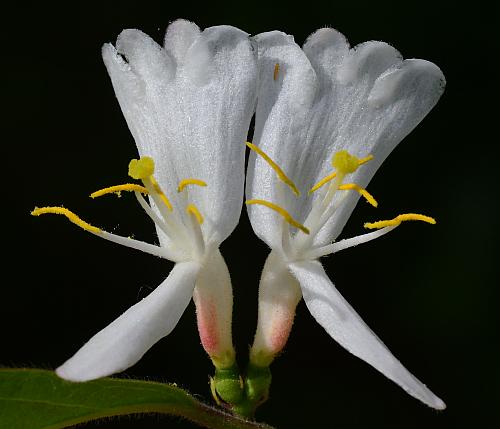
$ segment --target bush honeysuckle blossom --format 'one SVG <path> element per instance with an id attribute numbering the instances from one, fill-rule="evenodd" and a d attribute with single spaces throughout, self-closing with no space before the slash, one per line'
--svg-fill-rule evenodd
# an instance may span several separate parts
<path id="1" fill-rule="evenodd" d="M 350 352 L 364 360 L 399 385 L 411 395 L 436 409 L 444 409 L 446 405 L 423 384 L 410 374 L 362 320 L 329 280 L 318 258 L 369 241 L 389 232 L 408 219 L 434 223 L 434 219 L 420 214 L 406 213 L 391 220 L 364 224 L 374 232 L 336 242 L 360 195 L 376 208 L 376 200 L 364 189 L 375 172 L 394 147 L 417 125 L 436 103 L 444 90 L 444 76 L 436 65 L 423 60 L 403 60 L 397 50 L 383 42 L 367 42 L 350 49 L 345 37 L 335 30 L 325 28 L 317 31 L 308 38 L 302 50 L 295 44 L 292 37 L 279 32 L 264 33 L 255 37 L 258 46 L 259 84 L 254 139 L 248 146 L 252 149 L 247 174 L 247 206 L 252 226 L 257 235 L 270 246 L 271 252 L 264 266 L 259 289 L 259 310 L 257 330 L 250 354 L 250 363 L 257 367 L 267 367 L 284 346 L 292 326 L 296 307 L 302 297 L 312 315 L 328 334 Z"/>
<path id="2" fill-rule="evenodd" d="M 247 34 L 230 26 L 210 27 L 201 32 L 192 22 L 177 20 L 168 27 L 163 48 L 139 30 L 124 30 L 117 39 L 116 47 L 106 43 L 102 50 L 103 58 L 124 116 L 137 145 L 141 159 L 130 162 L 129 175 L 143 182 L 113 186 L 94 193 L 92 197 L 132 190 L 140 204 L 155 224 L 160 243 L 156 246 L 109 233 L 87 223 L 63 207 L 46 207 L 34 209 L 33 215 L 48 213 L 62 214 L 84 229 L 100 237 L 174 261 L 175 265 L 167 278 L 150 294 L 89 340 L 76 354 L 56 370 L 59 377 L 74 381 L 86 381 L 119 372 L 135 364 L 152 345 L 172 331 L 192 298 L 196 304 L 197 320 L 202 343 L 217 369 L 231 367 L 236 359 L 231 338 L 232 292 L 229 274 L 218 247 L 237 225 L 243 203 L 245 142 L 251 118 L 255 110 L 257 69 L 255 54 Z M 141 195 L 149 195 L 150 205 Z"/>

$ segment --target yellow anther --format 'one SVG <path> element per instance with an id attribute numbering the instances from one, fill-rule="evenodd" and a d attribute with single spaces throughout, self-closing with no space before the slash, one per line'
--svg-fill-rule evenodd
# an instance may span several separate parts
<path id="1" fill-rule="evenodd" d="M 276 173 L 281 181 L 282 181 L 290 187 L 295 195 L 298 196 L 300 195 L 300 192 L 294 183 L 272 159 L 263 151 L 260 148 L 249 142 L 246 142 L 246 144 L 250 149 L 254 151 L 262 157 L 270 166 Z"/>
<path id="2" fill-rule="evenodd" d="M 379 206 L 377 202 L 374 198 L 366 189 L 362 188 L 356 184 L 352 183 L 348 183 L 350 184 L 343 184 L 339 186 L 339 190 L 354 190 L 356 191 L 365 198 L 368 203 L 375 207 Z"/>
<path id="3" fill-rule="evenodd" d="M 189 205 L 186 207 L 186 211 L 189 215 L 190 214 L 194 215 L 197 221 L 200 225 L 203 223 L 204 219 L 203 217 L 195 205 L 191 204 L 187 204 Z"/>
<path id="4" fill-rule="evenodd" d="M 399 215 L 395 218 L 390 220 L 384 220 L 371 223 L 365 223 L 364 227 L 368 229 L 378 229 L 383 228 L 389 226 L 398 226 L 401 222 L 406 221 L 421 221 L 426 222 L 430 224 L 436 224 L 436 220 L 431 217 L 419 214 L 412 213 L 403 214 Z"/>
<path id="5" fill-rule="evenodd" d="M 337 174 L 338 173 L 334 172 L 332 173 L 321 180 L 309 190 L 309 194 L 311 194 L 320 188 L 324 185 L 329 182 L 337 176 Z"/>
<path id="6" fill-rule="evenodd" d="M 195 185 L 204 187 L 208 185 L 203 181 L 198 179 L 192 178 L 188 178 L 180 181 L 179 185 L 177 190 L 180 194 L 183 190 L 187 185 Z"/>
<path id="7" fill-rule="evenodd" d="M 273 78 L 276 81 L 279 75 L 279 72 L 280 68 L 279 63 L 276 63 L 274 67 Z"/>
<path id="8" fill-rule="evenodd" d="M 153 159 L 149 157 L 142 157 L 138 160 L 136 159 L 132 159 L 129 164 L 129 168 L 128 175 L 137 180 L 145 179 L 151 176 L 154 172 L 154 168 L 155 168 Z"/>
<path id="9" fill-rule="evenodd" d="M 287 211 L 281 207 L 273 203 L 264 200 L 256 199 L 246 200 L 245 204 L 249 205 L 256 204 L 265 206 L 275 211 L 281 215 L 289 224 L 301 230 L 306 234 L 310 233 L 309 229 L 300 223 L 293 219 L 291 215 Z"/>
<path id="10" fill-rule="evenodd" d="M 101 229 L 94 226 L 84 221 L 75 214 L 69 210 L 65 208 L 61 207 L 44 207 L 40 208 L 35 208 L 30 214 L 34 216 L 38 216 L 44 214 L 57 214 L 66 216 L 70 221 L 85 230 L 93 233 L 97 234 L 101 233 Z"/>
<path id="11" fill-rule="evenodd" d="M 143 194 L 149 194 L 146 188 L 140 185 L 134 184 L 123 184 L 109 187 L 93 192 L 90 196 L 92 198 L 100 197 L 108 194 L 115 193 L 119 196 L 122 191 L 135 191 L 139 192 Z"/>
<path id="12" fill-rule="evenodd" d="M 332 159 L 331 163 L 334 168 L 340 173 L 344 174 L 348 174 L 352 173 L 356 171 L 360 164 L 360 159 L 350 154 L 347 150 L 342 150 L 335 153 Z"/>
<path id="13" fill-rule="evenodd" d="M 167 208 L 171 211 L 173 210 L 173 207 L 169 200 L 164 193 L 159 185 L 156 181 L 152 175 L 149 179 L 150 180 L 155 192 L 160 196 L 160 198 Z"/>

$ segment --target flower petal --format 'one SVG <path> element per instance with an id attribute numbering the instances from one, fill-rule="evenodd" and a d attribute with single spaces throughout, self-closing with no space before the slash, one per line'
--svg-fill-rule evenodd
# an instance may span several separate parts
<path id="1" fill-rule="evenodd" d="M 347 148 L 350 152 L 360 156 L 372 154 L 375 158 L 358 169 L 348 180 L 356 183 L 362 187 L 366 187 L 378 168 L 400 141 L 410 133 L 435 105 L 444 91 L 445 83 L 444 75 L 436 65 L 428 61 L 416 59 L 410 59 L 394 65 L 379 76 L 364 96 L 362 108 L 351 107 L 352 115 L 348 123 L 344 128 L 339 130 L 340 137 L 336 139 L 341 148 Z M 325 226 L 318 236 L 318 242 L 326 243 L 336 238 L 341 232 L 359 198 L 356 193 L 349 193 L 340 207 Z"/>
<path id="2" fill-rule="evenodd" d="M 180 19 L 171 23 L 167 29 L 164 40 L 164 45 L 165 49 L 176 62 L 178 64 L 182 64 L 188 50 L 200 35 L 200 29 L 196 24 L 186 20 Z"/>
<path id="3" fill-rule="evenodd" d="M 177 21 L 168 28 L 164 49 L 137 30 L 127 30 L 120 35 L 117 42 L 118 51 L 126 57 L 127 63 L 108 44 L 103 50 L 104 59 L 124 115 L 138 147 L 140 155 L 152 157 L 156 163 L 155 177 L 172 203 L 175 211 L 182 214 L 187 225 L 186 204 L 186 191 L 180 194 L 176 192 L 179 181 L 186 178 L 196 178 L 208 183 L 204 188 L 192 187 L 188 189 L 189 200 L 194 203 L 207 221 L 202 225 L 206 236 L 212 235 L 217 244 L 230 234 L 238 222 L 243 197 L 245 141 L 255 105 L 256 91 L 256 66 L 255 55 L 247 34 L 233 27 L 225 26 L 209 28 L 199 34 L 196 25 L 183 21 Z"/>
<path id="4" fill-rule="evenodd" d="M 247 191 L 249 198 L 268 200 L 283 206 L 297 222 L 304 223 L 314 201 L 321 193 L 308 196 L 307 191 L 316 183 L 331 172 L 331 156 L 342 149 L 361 158 L 373 153 L 375 158 L 345 180 L 365 187 L 379 166 L 396 145 L 417 125 L 436 103 L 443 91 L 445 78 L 434 64 L 421 60 L 402 60 L 398 50 L 383 42 L 367 42 L 350 49 L 344 37 L 334 29 L 320 29 L 309 37 L 302 52 L 289 37 L 282 35 L 282 44 L 287 50 L 275 48 L 276 43 L 267 36 L 258 35 L 260 82 L 256 118 L 254 143 L 266 152 L 298 186 L 302 193 L 301 198 L 294 198 L 290 192 L 280 190 L 277 177 L 262 160 L 252 161 L 255 155 L 250 158 Z M 356 193 L 349 193 L 336 213 L 326 224 L 315 239 L 314 245 L 326 245 L 339 235 L 359 197 Z M 275 214 L 256 205 L 249 208 L 252 225 L 259 236 L 274 248 L 279 241 Z M 280 81 L 275 81 L 271 68 L 276 63 L 285 65 L 280 71 Z"/>
<path id="5" fill-rule="evenodd" d="M 173 330 L 191 299 L 196 278 L 200 268 L 199 264 L 194 262 L 185 262 L 176 264 L 166 280 L 151 293 L 94 336 L 71 358 L 55 371 L 60 377 L 71 381 L 82 382 L 110 375 L 124 370 L 135 364 L 154 344 Z"/>
<path id="6" fill-rule="evenodd" d="M 317 80 L 315 73 L 303 51 L 295 43 L 292 37 L 280 32 L 270 32 L 254 36 L 258 49 L 259 83 L 257 107 L 253 142 L 269 155 L 300 188 L 304 181 L 301 171 L 296 168 L 301 158 L 315 156 L 307 150 L 307 123 L 316 93 Z M 275 172 L 261 157 L 252 152 L 248 162 L 246 191 L 248 199 L 262 199 L 281 205 L 287 205 L 281 193 L 289 194 L 289 189 L 282 189 Z M 257 235 L 273 248 L 281 242 L 281 234 L 276 226 L 282 223 L 275 213 L 262 206 L 253 205 L 247 207 L 252 226 Z M 275 79 L 276 66 L 278 71 Z"/>
<path id="7" fill-rule="evenodd" d="M 409 373 L 365 323 L 355 311 L 336 289 L 324 271 L 320 263 L 316 261 L 290 263 L 289 268 L 300 284 L 305 302 L 309 310 L 318 323 L 327 331 L 330 336 L 351 353 L 365 361 L 371 365 L 400 386 L 412 396 L 420 400 L 431 407 L 438 409 L 443 409 L 447 406 L 422 383 Z"/>

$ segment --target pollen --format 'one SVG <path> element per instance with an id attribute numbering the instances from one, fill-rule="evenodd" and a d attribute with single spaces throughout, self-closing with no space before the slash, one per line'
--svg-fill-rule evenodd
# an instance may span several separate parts
<path id="1" fill-rule="evenodd" d="M 177 192 L 182 192 L 186 186 L 191 185 L 195 185 L 203 187 L 207 186 L 206 182 L 203 181 L 198 179 L 192 178 L 188 178 L 180 181 L 178 187 Z"/>
<path id="2" fill-rule="evenodd" d="M 283 171 L 264 151 L 257 146 L 247 141 L 246 144 L 250 149 L 254 151 L 263 158 L 276 173 L 278 176 L 278 178 L 291 188 L 291 189 L 296 196 L 300 196 L 300 192 L 297 187 L 294 183 Z"/>
<path id="3" fill-rule="evenodd" d="M 90 196 L 92 198 L 96 198 L 105 195 L 113 193 L 117 194 L 119 196 L 122 191 L 135 191 L 139 192 L 143 194 L 149 194 L 146 188 L 140 185 L 134 184 L 123 184 L 121 185 L 117 185 L 109 187 L 93 192 Z"/>
<path id="4" fill-rule="evenodd" d="M 378 229 L 390 226 L 398 226 L 401 222 L 406 221 L 422 221 L 431 224 L 436 224 L 436 220 L 433 218 L 425 215 L 412 213 L 407 213 L 405 214 L 401 214 L 393 219 L 389 220 L 384 220 L 371 223 L 365 223 L 364 227 L 368 229 Z"/>
<path id="5" fill-rule="evenodd" d="M 261 205 L 265 206 L 273 210 L 279 214 L 284 218 L 286 222 L 302 231 L 306 234 L 310 233 L 309 229 L 294 219 L 292 217 L 286 210 L 279 206 L 273 203 L 264 200 L 256 199 L 246 200 L 245 204 L 250 205 L 254 204 Z"/>
<path id="6" fill-rule="evenodd" d="M 128 175 L 137 180 L 146 179 L 151 176 L 154 172 L 154 168 L 155 168 L 153 159 L 149 157 L 142 157 L 138 160 L 136 159 L 132 159 L 129 164 L 129 168 Z"/>
<path id="7" fill-rule="evenodd" d="M 339 190 L 353 190 L 357 191 L 360 195 L 364 197 L 366 201 L 374 207 L 378 207 L 378 203 L 375 199 L 366 189 L 362 188 L 356 184 L 352 183 L 348 183 L 350 184 L 344 184 L 339 186 Z"/>
<path id="8" fill-rule="evenodd" d="M 186 206 L 186 211 L 188 214 L 192 214 L 200 225 L 203 223 L 204 219 L 203 217 L 197 208 L 194 204 L 188 204 L 187 208 Z"/>
<path id="9" fill-rule="evenodd" d="M 350 154 L 346 150 L 342 150 L 335 153 L 332 159 L 331 163 L 334 168 L 340 173 L 344 174 L 348 174 L 352 173 L 356 171 L 360 164 L 360 159 Z"/>
<path id="10" fill-rule="evenodd" d="M 39 216 L 45 214 L 56 214 L 63 215 L 69 220 L 73 223 L 85 230 L 92 233 L 97 234 L 101 233 L 102 231 L 101 229 L 90 224 L 84 221 L 80 218 L 74 213 L 67 209 L 63 207 L 44 207 L 40 208 L 35 208 L 30 214 L 34 216 Z"/>

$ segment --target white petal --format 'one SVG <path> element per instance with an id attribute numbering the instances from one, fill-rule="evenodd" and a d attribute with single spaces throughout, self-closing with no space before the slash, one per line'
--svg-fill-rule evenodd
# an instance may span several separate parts
<path id="1" fill-rule="evenodd" d="M 321 29 L 309 37 L 302 52 L 283 34 L 281 44 L 288 49 L 274 49 L 275 41 L 258 35 L 260 79 L 254 142 L 270 155 L 299 187 L 302 193 L 301 198 L 295 198 L 285 189 L 285 198 L 280 198 L 278 180 L 275 173 L 261 160 L 249 163 L 247 193 L 250 198 L 266 199 L 284 206 L 296 220 L 303 223 L 318 192 L 309 198 L 306 193 L 313 185 L 332 171 L 330 160 L 335 152 L 345 149 L 361 158 L 372 153 L 376 158 L 364 165 L 354 175 L 345 179 L 365 186 L 388 154 L 423 118 L 437 102 L 444 88 L 444 76 L 434 64 L 419 60 L 401 61 L 401 56 L 397 50 L 383 42 L 366 42 L 349 50 L 346 39 L 334 29 Z M 315 245 L 326 245 L 338 236 L 360 195 L 351 191 L 342 206 L 323 228 L 315 241 Z M 249 211 L 255 232 L 272 247 L 277 246 L 276 214 L 258 206 L 250 206 Z M 285 62 L 285 67 L 280 72 L 280 80 L 275 82 L 271 69 L 274 64 Z M 304 76 L 313 76 L 308 81 Z"/>
<path id="2" fill-rule="evenodd" d="M 256 88 L 256 60 L 248 35 L 236 28 L 225 26 L 209 28 L 199 34 L 196 25 L 183 21 L 177 21 L 168 28 L 164 49 L 137 30 L 128 30 L 119 36 L 117 46 L 127 60 L 128 64 L 108 45 L 103 50 L 104 59 L 123 112 L 141 155 L 154 157 L 156 164 L 155 177 L 171 201 L 176 212 L 184 215 L 187 202 L 185 192 L 177 194 L 177 186 L 180 180 L 187 178 L 201 179 L 209 185 L 205 188 L 189 187 L 189 200 L 195 203 L 202 214 L 208 221 L 203 224 L 204 232 L 209 235 L 211 226 L 215 231 L 214 240 L 219 242 L 229 235 L 238 222 L 243 196 L 245 142 L 251 117 L 255 108 Z M 156 72 L 163 69 L 163 76 Z"/>
<path id="3" fill-rule="evenodd" d="M 394 65 L 378 77 L 368 93 L 364 95 L 362 108 L 351 106 L 352 114 L 348 124 L 338 132 L 343 136 L 338 139 L 339 143 L 356 155 L 363 156 L 369 153 L 373 154 L 374 159 L 361 167 L 348 180 L 366 187 L 378 168 L 390 153 L 403 138 L 410 133 L 435 105 L 443 92 L 445 84 L 445 79 L 440 69 L 434 64 L 424 60 L 410 59 Z M 325 226 L 318 238 L 318 242 L 325 243 L 334 239 L 340 234 L 359 198 L 357 193 L 349 193 L 342 206 Z"/>
<path id="4" fill-rule="evenodd" d="M 160 91 L 166 82 L 172 79 L 175 73 L 175 67 L 173 61 L 161 47 L 153 40 L 148 36 L 139 30 L 132 29 L 122 30 L 117 39 L 116 46 L 117 52 L 126 58 L 134 74 L 142 78 L 143 82 L 147 85 L 153 85 L 152 91 Z"/>
<path id="5" fill-rule="evenodd" d="M 316 76 L 306 56 L 289 35 L 278 32 L 271 32 L 255 36 L 258 48 L 259 85 L 254 137 L 253 142 L 266 152 L 299 187 L 303 182 L 302 172 L 295 169 L 301 157 L 315 157 L 308 150 L 306 143 L 307 127 L 305 127 L 316 92 Z M 261 157 L 252 152 L 249 158 L 246 189 L 247 197 L 267 200 L 285 206 L 287 201 L 282 201 L 279 187 L 281 183 L 276 179 L 276 174 Z M 281 234 L 275 225 L 281 225 L 281 221 L 275 213 L 264 207 L 253 205 L 248 207 L 249 216 L 254 230 L 258 236 L 272 247 L 276 247 L 281 241 Z M 274 79 L 276 63 L 279 68 L 276 80 Z M 290 189 L 282 189 L 285 196 L 290 193 Z"/>
<path id="6" fill-rule="evenodd" d="M 297 262 L 289 264 L 290 270 L 300 283 L 304 299 L 309 310 L 318 323 L 341 345 L 351 353 L 365 361 L 403 388 L 408 393 L 431 407 L 438 409 L 443 409 L 447 406 L 422 383 L 409 373 L 365 323 L 338 291 L 331 282 L 318 261 L 308 261 L 306 262 Z"/>
<path id="7" fill-rule="evenodd" d="M 145 298 L 130 308 L 113 322 L 93 337 L 71 358 L 55 371 L 61 377 L 68 380 L 78 382 L 86 381 L 110 375 L 124 370 L 135 364 L 156 342 L 171 332 L 178 322 L 191 298 L 195 282 L 200 266 L 194 262 L 185 262 L 176 264 L 167 279 Z"/>
<path id="8" fill-rule="evenodd" d="M 165 50 L 174 58 L 177 64 L 182 64 L 188 50 L 194 42 L 200 35 L 200 29 L 196 24 L 186 20 L 180 19 L 170 23 L 165 35 L 164 42 Z"/>

